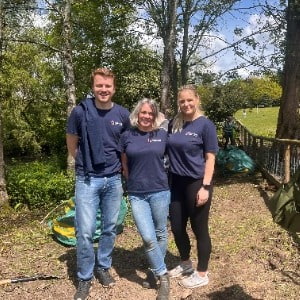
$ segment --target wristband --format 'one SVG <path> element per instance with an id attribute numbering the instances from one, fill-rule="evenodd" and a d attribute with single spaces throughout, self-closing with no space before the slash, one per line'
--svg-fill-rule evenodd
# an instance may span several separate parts
<path id="1" fill-rule="evenodd" d="M 211 186 L 211 184 L 203 184 L 202 187 L 206 190 L 210 190 Z"/>

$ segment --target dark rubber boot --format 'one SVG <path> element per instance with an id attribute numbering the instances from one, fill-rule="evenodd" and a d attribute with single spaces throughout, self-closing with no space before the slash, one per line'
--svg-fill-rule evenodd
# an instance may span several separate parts
<path id="1" fill-rule="evenodd" d="M 169 276 L 167 273 L 159 277 L 159 279 L 160 283 L 156 300 L 169 300 L 170 288 L 170 283 Z"/>

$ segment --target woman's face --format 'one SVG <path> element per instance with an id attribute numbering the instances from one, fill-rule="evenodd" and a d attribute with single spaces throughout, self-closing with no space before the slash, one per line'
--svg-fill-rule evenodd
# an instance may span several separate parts
<path id="1" fill-rule="evenodd" d="M 187 89 L 183 89 L 185 90 L 180 91 L 178 95 L 178 105 L 183 115 L 187 117 L 193 117 L 197 110 L 198 110 L 199 104 L 199 98 L 195 95 L 193 91 Z"/>
<path id="2" fill-rule="evenodd" d="M 138 126 L 140 130 L 145 131 L 151 131 L 153 127 L 154 119 L 154 112 L 153 112 L 151 107 L 149 104 L 145 103 L 146 104 L 143 104 L 139 112 L 138 117 Z"/>

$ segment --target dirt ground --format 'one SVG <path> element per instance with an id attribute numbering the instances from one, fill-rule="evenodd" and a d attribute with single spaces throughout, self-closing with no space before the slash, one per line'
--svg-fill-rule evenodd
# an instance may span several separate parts
<path id="1" fill-rule="evenodd" d="M 210 228 L 213 246 L 209 270 L 210 283 L 206 286 L 192 290 L 186 290 L 179 286 L 177 278 L 171 280 L 171 299 L 231 299 L 299 299 L 300 291 L 300 280 L 299 237 L 290 235 L 273 223 L 270 213 L 266 206 L 266 202 L 271 194 L 269 187 L 258 173 L 253 176 L 243 175 L 225 176 L 221 174 L 215 177 L 215 188 L 210 220 Z M 0 285 L 0 299 L 35 299 L 73 299 L 76 281 L 75 272 L 75 248 L 61 245 L 53 240 L 47 226 L 39 223 L 48 212 L 12 212 L 3 208 L 0 212 L 0 279 L 12 278 L 40 274 L 55 275 L 60 279 L 33 281 L 29 282 Z M 152 289 L 148 290 L 141 286 L 148 265 L 144 255 L 140 238 L 133 224 L 127 220 L 123 233 L 118 236 L 113 256 L 114 274 L 117 280 L 116 286 L 111 289 L 105 289 L 95 280 L 93 284 L 89 299 L 122 299 L 126 300 L 139 299 L 155 299 L 156 291 Z M 178 254 L 170 231 L 169 248 L 166 260 L 169 268 L 174 267 L 178 261 Z M 196 264 L 195 243 L 193 243 L 192 258 Z"/>

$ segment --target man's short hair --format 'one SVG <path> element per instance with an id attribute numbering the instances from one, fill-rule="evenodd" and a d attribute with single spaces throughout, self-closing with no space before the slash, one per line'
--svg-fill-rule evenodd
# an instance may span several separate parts
<path id="1" fill-rule="evenodd" d="M 116 85 L 116 78 L 114 74 L 111 69 L 106 68 L 102 67 L 104 68 L 98 68 L 93 71 L 92 70 L 91 79 L 91 83 L 92 87 L 94 83 L 94 78 L 96 75 L 100 75 L 105 77 L 109 77 L 113 78 L 113 82 L 115 87 Z"/>

